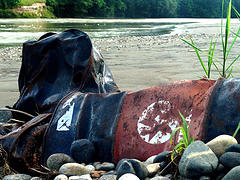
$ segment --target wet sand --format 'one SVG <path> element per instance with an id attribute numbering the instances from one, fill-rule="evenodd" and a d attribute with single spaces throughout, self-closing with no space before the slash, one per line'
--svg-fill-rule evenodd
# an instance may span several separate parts
<path id="1" fill-rule="evenodd" d="M 182 41 L 180 39 L 179 35 L 169 35 L 167 36 L 156 36 L 134 37 L 118 37 L 98 39 L 92 39 L 93 44 L 102 54 L 106 63 L 110 68 L 112 72 L 116 82 L 122 91 L 135 91 L 154 86 L 160 85 L 179 80 L 190 79 L 198 79 L 199 77 L 203 77 L 204 74 L 201 67 L 194 50 Z M 21 47 L 13 47 L 9 48 L 0 48 L 0 107 L 3 107 L 7 105 L 12 106 L 17 100 L 19 95 L 17 82 L 19 70 L 21 65 Z M 199 47 L 206 50 L 208 48 L 211 35 L 203 33 L 201 34 L 192 35 L 192 37 Z M 240 68 L 239 67 L 239 62 L 234 68 L 233 74 L 237 77 L 239 77 Z M 238 48 L 240 43 L 237 43 L 230 56 L 236 56 L 239 52 Z M 219 57 L 221 53 L 220 39 L 219 38 L 216 51 L 216 57 Z M 213 78 L 219 77 L 215 71 Z M 188 38 L 185 35 L 180 37 Z"/>

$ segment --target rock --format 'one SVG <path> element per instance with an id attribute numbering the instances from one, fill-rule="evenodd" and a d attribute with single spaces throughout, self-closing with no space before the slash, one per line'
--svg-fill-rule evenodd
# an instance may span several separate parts
<path id="1" fill-rule="evenodd" d="M 165 151 L 157 155 L 153 161 L 153 163 L 159 163 L 163 161 L 167 161 L 169 156 L 171 152 L 169 151 Z"/>
<path id="2" fill-rule="evenodd" d="M 58 171 L 60 167 L 64 164 L 69 163 L 74 163 L 74 160 L 69 156 L 65 154 L 61 153 L 55 153 L 57 154 L 52 154 L 52 155 L 48 157 L 47 162 L 47 166 L 50 170 L 54 170 Z"/>
<path id="3" fill-rule="evenodd" d="M 234 144 L 232 145 L 231 145 L 225 149 L 225 152 L 236 152 L 240 153 L 240 144 Z"/>
<path id="4" fill-rule="evenodd" d="M 91 174 L 85 174 L 87 175 L 77 176 L 71 176 L 70 175 L 69 180 L 92 180 L 91 176 L 89 175 Z"/>
<path id="5" fill-rule="evenodd" d="M 234 152 L 227 152 L 223 154 L 219 159 L 219 160 L 224 167 L 228 168 L 232 168 L 238 166 L 240 166 L 240 153 Z"/>
<path id="6" fill-rule="evenodd" d="M 200 176 L 211 173 L 217 168 L 218 163 L 218 159 L 211 149 L 201 141 L 196 141 L 192 143 L 185 149 L 185 150 L 180 160 L 178 168 L 181 176 L 189 178 L 193 177 Z"/>
<path id="7" fill-rule="evenodd" d="M 141 161 L 134 159 L 124 159 L 120 161 L 119 162 L 116 169 L 117 173 L 117 179 L 123 175 L 123 174 L 130 173 L 135 174 L 140 180 L 145 179 L 148 175 L 148 171 L 145 165 Z"/>
<path id="8" fill-rule="evenodd" d="M 72 158 L 78 163 L 87 163 L 93 162 L 94 158 L 95 150 L 94 146 L 89 140 L 85 139 L 79 139 L 81 140 L 77 140 L 72 143 L 70 150 Z"/>
<path id="9" fill-rule="evenodd" d="M 171 180 L 167 177 L 161 176 L 156 176 L 156 177 L 149 179 L 152 180 Z"/>
<path id="10" fill-rule="evenodd" d="M 97 164 L 96 166 L 96 170 L 109 171 L 114 169 L 115 167 L 116 166 L 112 163 L 105 162 L 101 164 Z"/>
<path id="11" fill-rule="evenodd" d="M 98 180 L 116 180 L 117 178 L 117 176 L 115 175 L 105 175 L 101 176 Z"/>
<path id="12" fill-rule="evenodd" d="M 95 171 L 95 167 L 92 165 L 89 165 L 85 166 L 89 171 Z"/>
<path id="13" fill-rule="evenodd" d="M 38 177 L 32 177 L 31 180 L 44 180 L 42 178 Z"/>
<path id="14" fill-rule="evenodd" d="M 136 175 L 129 173 L 127 173 L 123 175 L 118 179 L 121 180 L 140 180 Z"/>
<path id="15" fill-rule="evenodd" d="M 212 179 L 208 176 L 202 176 L 198 179 L 201 180 L 209 180 Z"/>
<path id="16" fill-rule="evenodd" d="M 68 177 L 66 175 L 62 174 L 61 174 L 57 176 L 53 179 L 56 180 L 68 180 Z"/>
<path id="17" fill-rule="evenodd" d="M 234 144 L 237 144 L 238 143 L 236 139 L 233 137 L 229 135 L 221 135 L 208 142 L 207 144 L 215 154 L 218 158 L 219 157 L 224 153 L 226 148 Z"/>
<path id="18" fill-rule="evenodd" d="M 0 110 L 0 122 L 5 123 L 10 119 L 12 118 L 12 114 L 11 111 L 4 111 Z"/>
<path id="19" fill-rule="evenodd" d="M 150 157 L 144 162 L 145 166 L 146 166 L 150 164 L 153 164 L 153 162 L 157 155 L 155 155 Z"/>
<path id="20" fill-rule="evenodd" d="M 98 178 L 102 176 L 104 174 L 106 174 L 106 171 L 91 171 L 91 173 L 90 173 L 92 178 Z"/>
<path id="21" fill-rule="evenodd" d="M 146 166 L 146 167 L 148 171 L 148 176 L 151 177 L 155 175 L 158 171 L 159 169 L 160 171 L 160 163 L 153 163 L 155 164 L 150 164 Z"/>
<path id="22" fill-rule="evenodd" d="M 131 163 L 126 160 L 122 162 L 120 162 L 118 163 L 117 167 L 119 168 L 116 169 L 117 173 L 117 179 L 118 179 L 123 175 L 128 173 L 135 174 L 134 168 L 133 167 Z M 120 163 L 122 164 L 119 165 L 119 164 Z"/>
<path id="23" fill-rule="evenodd" d="M 82 175 L 89 174 L 90 172 L 86 167 L 80 164 L 76 163 L 67 163 L 63 165 L 62 165 L 59 170 L 59 173 L 67 175 L 81 176 Z"/>
<path id="24" fill-rule="evenodd" d="M 228 172 L 222 179 L 223 180 L 239 180 L 240 174 L 240 166 L 237 166 L 235 167 Z"/>
<path id="25" fill-rule="evenodd" d="M 216 170 L 218 172 L 223 172 L 225 169 L 225 167 L 220 163 L 219 163 Z"/>
<path id="26" fill-rule="evenodd" d="M 32 177 L 30 175 L 22 174 L 16 174 L 12 175 L 8 175 L 3 178 L 3 180 L 31 180 Z"/>

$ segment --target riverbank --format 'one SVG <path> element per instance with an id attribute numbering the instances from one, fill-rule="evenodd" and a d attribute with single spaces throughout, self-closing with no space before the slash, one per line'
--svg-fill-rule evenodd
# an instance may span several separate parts
<path id="1" fill-rule="evenodd" d="M 160 36 L 147 36 L 139 37 L 135 36 L 131 37 L 93 38 L 91 39 L 93 44 L 102 54 L 106 63 L 110 68 L 117 84 L 122 91 L 135 91 L 154 86 L 165 84 L 174 81 L 188 79 L 198 79 L 199 77 L 203 77 L 204 74 L 196 55 L 193 49 L 183 42 L 180 38 L 188 38 L 187 35 L 179 35 Z M 18 75 L 21 64 L 22 47 L 7 47 L 5 48 L 0 48 L 0 107 L 7 105 L 12 105 L 18 98 L 18 87 L 17 83 Z M 208 47 L 211 35 L 200 33 L 191 35 L 197 45 L 201 48 L 206 50 Z M 216 52 L 216 57 L 221 57 L 221 49 L 220 39 L 218 40 Z M 237 45 L 233 48 L 230 56 L 235 57 L 239 52 Z M 234 67 L 233 73 L 235 77 L 239 77 L 238 63 Z M 217 79 L 218 75 L 214 68 L 213 78 Z"/>

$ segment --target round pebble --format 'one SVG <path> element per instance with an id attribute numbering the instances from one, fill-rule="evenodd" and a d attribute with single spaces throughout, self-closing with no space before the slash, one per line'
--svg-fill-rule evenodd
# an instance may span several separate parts
<path id="1" fill-rule="evenodd" d="M 22 174 L 16 174 L 12 175 L 8 175 L 3 178 L 3 180 L 31 180 L 32 177 L 30 175 Z"/>
<path id="2" fill-rule="evenodd" d="M 86 165 L 85 167 L 90 171 L 95 171 L 95 167 L 92 165 Z"/>
<path id="3" fill-rule="evenodd" d="M 136 175 L 129 173 L 127 173 L 123 175 L 118 179 L 121 180 L 140 180 Z"/>
<path id="4" fill-rule="evenodd" d="M 57 176 L 53 179 L 56 180 L 68 180 L 68 177 L 66 175 L 62 174 L 61 174 Z"/>
<path id="5" fill-rule="evenodd" d="M 73 163 L 74 161 L 71 157 L 65 154 L 61 153 L 57 153 L 52 155 L 47 159 L 47 166 L 50 170 L 54 170 L 58 171 L 60 167 L 64 164 L 69 163 Z"/>
<path id="6" fill-rule="evenodd" d="M 115 167 L 116 166 L 112 163 L 105 162 L 101 164 L 97 164 L 96 166 L 96 170 L 109 171 L 114 169 Z"/>
<path id="7" fill-rule="evenodd" d="M 87 163 L 93 162 L 95 153 L 95 149 L 94 146 L 89 140 L 85 139 L 81 139 L 73 142 L 70 149 L 71 155 L 74 160 L 79 163 Z"/>
<path id="8" fill-rule="evenodd" d="M 76 163 L 69 163 L 62 165 L 59 170 L 59 173 L 67 175 L 79 176 L 87 174 L 91 173 L 90 172 L 86 167 L 80 164 Z"/>

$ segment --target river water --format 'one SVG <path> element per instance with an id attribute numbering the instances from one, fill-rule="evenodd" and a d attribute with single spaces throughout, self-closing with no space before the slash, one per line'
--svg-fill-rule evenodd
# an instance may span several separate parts
<path id="1" fill-rule="evenodd" d="M 38 39 L 42 35 L 47 32 L 61 32 L 68 29 L 73 28 L 79 29 L 87 33 L 92 38 L 103 38 L 116 37 L 139 36 L 147 36 L 170 35 L 177 34 L 196 33 L 200 33 L 198 28 L 205 29 L 205 33 L 217 33 L 220 29 L 220 19 L 0 19 L 0 46 L 6 46 L 20 44 L 27 40 Z M 238 21 L 234 19 L 231 23 L 235 25 Z"/>
<path id="2" fill-rule="evenodd" d="M 156 86 L 174 81 L 188 79 L 197 79 L 204 76 L 203 70 L 193 49 L 179 38 L 187 39 L 190 34 L 196 45 L 203 50 L 208 51 L 210 39 L 217 40 L 217 43 L 214 57 L 221 61 L 222 53 L 220 33 L 221 31 L 221 19 L 0 19 L 0 107 L 6 105 L 10 105 L 17 100 L 18 95 L 17 80 L 19 71 L 21 64 L 21 49 L 22 43 L 28 40 L 37 40 L 39 37 L 47 32 L 61 32 L 68 29 L 74 28 L 79 29 L 87 33 L 90 37 L 95 47 L 99 49 L 110 68 L 117 84 L 121 90 L 126 90 L 135 91 L 154 86 Z M 240 53 L 239 49 L 240 43 L 238 38 L 229 56 L 228 64 Z M 233 73 L 234 77 L 240 77 L 240 63 L 237 62 L 234 66 Z M 236 32 L 240 22 L 236 19 L 231 19 L 231 29 Z M 213 68 L 212 72 L 214 80 L 219 77 L 215 68 Z M 229 46 L 233 39 L 231 35 Z M 208 59 L 201 54 L 205 61 Z M 6 49 L 10 47 L 14 49 Z"/>

